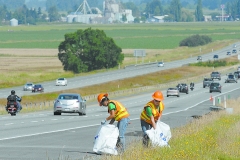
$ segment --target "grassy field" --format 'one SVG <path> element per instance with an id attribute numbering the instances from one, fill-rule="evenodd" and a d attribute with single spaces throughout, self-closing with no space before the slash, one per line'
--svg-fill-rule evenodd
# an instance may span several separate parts
<path id="1" fill-rule="evenodd" d="M 172 137 L 169 142 L 170 148 L 166 147 L 154 147 L 144 148 L 141 143 L 141 141 L 133 141 L 125 153 L 119 156 L 102 156 L 102 160 L 150 160 L 154 159 L 159 160 L 161 159 L 166 160 L 228 160 L 240 160 L 240 152 L 239 148 L 240 144 L 240 136 L 239 132 L 240 128 L 240 109 L 239 105 L 240 101 L 240 98 L 236 99 L 232 99 L 227 101 L 227 106 L 233 108 L 233 113 L 228 115 L 225 110 L 218 112 L 211 112 L 210 114 L 202 116 L 200 119 L 195 119 L 187 125 L 177 128 L 171 129 Z"/>
<path id="2" fill-rule="evenodd" d="M 98 25 L 72 24 L 50 25 L 24 26 L 19 26 L 15 27 L 5 26 L 0 27 L 0 47 L 3 48 L 57 48 L 60 42 L 64 40 L 64 34 L 74 32 L 78 29 L 85 29 L 90 27 L 94 29 L 100 29 L 105 31 L 108 36 L 113 38 L 118 46 L 125 49 L 137 49 L 141 48 L 146 49 L 172 49 L 178 47 L 180 41 L 185 38 L 194 34 L 202 34 L 210 36 L 215 41 L 230 39 L 233 40 L 239 39 L 240 35 L 240 31 L 239 28 L 240 22 L 229 22 L 227 23 L 213 22 L 211 23 L 171 23 L 149 24 L 120 24 Z"/>

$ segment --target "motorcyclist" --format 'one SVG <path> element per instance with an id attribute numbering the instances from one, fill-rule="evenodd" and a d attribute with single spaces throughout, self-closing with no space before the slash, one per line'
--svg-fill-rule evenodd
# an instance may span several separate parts
<path id="1" fill-rule="evenodd" d="M 194 82 L 191 82 L 190 85 L 190 87 L 194 88 Z"/>
<path id="2" fill-rule="evenodd" d="M 15 91 L 13 90 L 12 89 L 11 93 L 7 98 L 7 102 L 16 102 L 17 104 L 17 109 L 19 112 L 22 108 L 21 103 L 20 105 L 21 99 L 19 96 L 15 95 Z M 8 105 L 6 108 L 7 110 Z"/>

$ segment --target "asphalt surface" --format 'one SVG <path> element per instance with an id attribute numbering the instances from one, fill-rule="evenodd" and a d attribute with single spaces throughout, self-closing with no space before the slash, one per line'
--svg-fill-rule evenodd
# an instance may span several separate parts
<path id="1" fill-rule="evenodd" d="M 156 72 L 162 70 L 180 67 L 189 63 L 197 62 L 197 56 L 196 56 L 194 57 L 193 57 L 181 60 L 169 62 L 165 62 L 165 66 L 163 67 L 157 67 L 157 64 L 139 66 L 135 67 L 128 67 L 125 69 L 121 69 L 113 71 L 107 71 L 103 73 L 99 73 L 91 75 L 85 76 L 81 76 L 72 78 L 68 78 L 68 85 L 66 86 L 55 86 L 55 81 L 52 81 L 40 83 L 44 86 L 44 91 L 45 93 L 71 89 L 84 87 L 107 82 L 126 78 L 133 77 L 150 73 Z M 227 51 L 232 51 L 233 47 L 232 43 L 231 45 L 229 45 L 229 46 L 217 51 L 202 55 L 202 61 L 214 60 L 213 59 L 213 55 L 217 54 L 218 56 L 219 54 L 219 59 L 221 59 L 229 56 L 230 55 L 226 55 Z M 23 91 L 23 86 L 19 86 L 19 87 L 8 88 L 4 89 L 0 89 L 0 98 L 5 98 L 9 95 L 11 90 L 15 90 L 18 96 L 37 94 L 41 94 L 39 93 L 31 93 L 31 91 Z M 239 50 L 240 42 L 236 43 L 238 47 L 233 49 L 237 49 L 238 53 L 240 51 Z M 237 54 L 233 54 L 232 53 L 231 57 Z"/>
<path id="2" fill-rule="evenodd" d="M 88 105 L 86 116 L 80 116 L 77 114 L 64 114 L 61 116 L 53 116 L 53 111 L 48 111 L 23 114 L 21 113 L 14 117 L 8 115 L 0 116 L 0 160 L 13 160 L 17 159 L 28 160 L 57 159 L 97 159 L 101 157 L 101 155 L 96 155 L 92 150 L 95 135 L 100 125 L 100 122 L 108 116 L 107 108 L 99 107 L 97 103 L 92 103 Z M 195 89 L 188 94 L 181 93 L 180 97 L 166 97 L 166 91 L 163 91 L 165 98 L 164 102 L 165 108 L 162 119 L 161 120 L 166 123 L 172 128 L 180 127 L 193 120 L 192 116 L 200 116 L 209 113 L 213 103 L 210 99 L 211 96 L 216 98 L 216 105 L 217 103 L 217 98 L 221 97 L 223 103 L 223 96 L 234 98 L 239 96 L 240 90 L 239 83 L 224 83 L 224 77 L 221 82 L 223 86 L 222 93 L 209 93 L 209 88 L 202 88 L 202 83 L 196 84 Z M 142 131 L 141 131 L 139 117 L 143 107 L 147 102 L 151 100 L 151 92 L 126 97 L 116 98 L 120 101 L 127 107 L 130 114 L 131 124 L 128 125 L 126 136 L 127 143 L 129 143 L 133 140 L 141 140 Z"/>

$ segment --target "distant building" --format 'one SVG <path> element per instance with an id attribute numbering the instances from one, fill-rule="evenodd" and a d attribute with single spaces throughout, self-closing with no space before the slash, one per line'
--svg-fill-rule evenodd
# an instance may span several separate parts
<path id="1" fill-rule="evenodd" d="M 204 17 L 204 21 L 208 22 L 206 21 L 212 21 L 212 16 L 210 15 L 203 15 Z"/>
<path id="2" fill-rule="evenodd" d="M 18 20 L 14 18 L 10 20 L 10 25 L 13 26 L 18 26 Z"/>
<path id="3" fill-rule="evenodd" d="M 163 16 L 154 16 L 150 18 L 147 19 L 147 22 L 150 23 L 163 23 L 164 22 L 164 18 L 168 16 L 169 15 L 165 15 Z"/>

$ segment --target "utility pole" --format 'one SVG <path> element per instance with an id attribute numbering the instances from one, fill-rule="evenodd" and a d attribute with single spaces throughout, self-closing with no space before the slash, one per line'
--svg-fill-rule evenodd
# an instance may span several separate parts
<path id="1" fill-rule="evenodd" d="M 222 13 L 222 22 L 223 20 L 223 10 L 225 6 L 223 4 L 221 5 Z"/>

